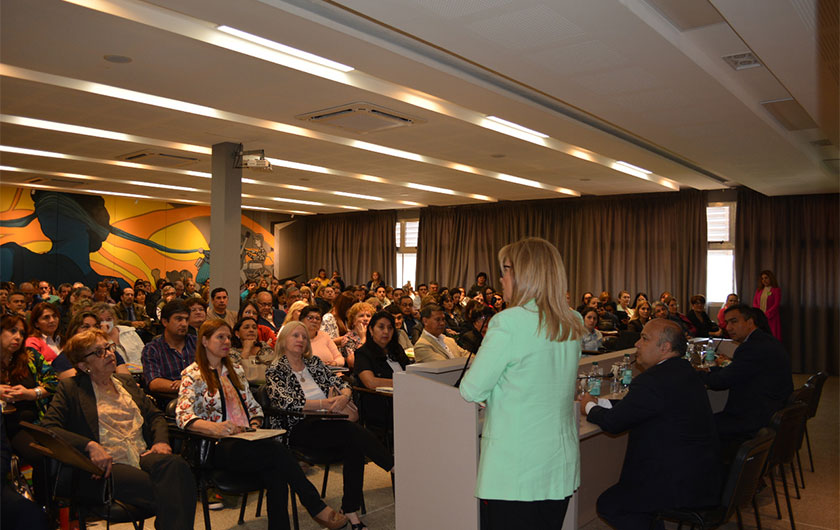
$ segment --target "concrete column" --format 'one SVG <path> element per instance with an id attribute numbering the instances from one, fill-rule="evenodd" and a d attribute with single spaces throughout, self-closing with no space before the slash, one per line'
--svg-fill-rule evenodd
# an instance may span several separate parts
<path id="1" fill-rule="evenodd" d="M 241 215 L 242 171 L 241 167 L 235 167 L 240 144 L 225 142 L 213 145 L 212 150 L 211 217 L 211 249 L 210 268 L 211 288 L 222 287 L 227 289 L 229 296 L 228 309 L 234 312 L 238 311 L 239 303 L 241 228 Z"/>

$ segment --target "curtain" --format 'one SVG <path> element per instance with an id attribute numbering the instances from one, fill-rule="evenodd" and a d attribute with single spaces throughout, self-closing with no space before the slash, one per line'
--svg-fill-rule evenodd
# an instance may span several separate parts
<path id="1" fill-rule="evenodd" d="M 497 285 L 499 276 L 497 254 L 502 246 L 528 236 L 543 237 L 558 247 L 566 266 L 573 306 L 577 305 L 582 292 L 607 290 L 615 297 L 619 290 L 641 291 L 656 299 L 664 289 L 678 297 L 684 309 L 688 309 L 687 299 L 694 294 L 704 292 L 706 283 L 706 193 L 690 190 L 670 193 L 601 197 L 446 207 L 429 207 L 421 210 L 417 265 L 417 283 L 435 280 L 446 286 L 471 286 L 478 272 L 487 272 L 491 285 Z"/>
<path id="2" fill-rule="evenodd" d="M 395 229 L 397 219 L 396 210 L 387 210 L 345 214 L 319 215 L 305 218 L 306 238 L 305 265 L 308 278 L 314 277 L 320 268 L 326 269 L 329 276 L 336 269 L 348 285 L 366 283 L 370 278 L 372 271 L 378 271 L 386 284 L 393 285 L 396 280 L 396 252 Z"/>
<path id="3" fill-rule="evenodd" d="M 781 312 L 782 340 L 791 357 L 793 368 L 795 372 L 812 372 L 823 370 L 838 375 L 837 347 L 840 342 L 840 312 L 837 307 L 840 296 L 840 283 L 837 278 L 840 267 L 840 225 L 838 218 L 840 207 L 840 194 L 768 197 L 746 189 L 740 189 L 738 195 L 735 244 L 736 282 L 742 301 L 750 305 L 757 287 L 761 269 L 773 270 L 782 290 Z"/>

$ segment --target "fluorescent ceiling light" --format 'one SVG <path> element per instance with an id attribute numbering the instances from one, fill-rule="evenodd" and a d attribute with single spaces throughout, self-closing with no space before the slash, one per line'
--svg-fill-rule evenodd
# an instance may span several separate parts
<path id="1" fill-rule="evenodd" d="M 159 189 L 164 188 L 168 190 L 202 193 L 209 193 L 209 190 L 205 190 L 197 188 L 180 186 L 150 182 L 131 180 L 116 180 L 109 178 L 74 173 L 37 170 L 6 166 L 0 166 L 0 170 L 7 171 L 28 173 L 77 180 L 104 182 L 118 184 L 127 184 L 142 187 L 149 187 Z"/>
<path id="2" fill-rule="evenodd" d="M 245 32 L 241 30 L 224 25 L 218 25 L 218 30 L 275 50 L 293 56 L 330 68 L 346 73 L 354 70 L 354 68 L 289 46 L 278 43 L 274 41 Z"/>
<path id="3" fill-rule="evenodd" d="M 640 173 L 647 175 L 653 174 L 652 172 L 643 168 L 633 165 L 623 161 L 616 161 L 614 165 L 620 166 L 634 171 Z"/>
<path id="4" fill-rule="evenodd" d="M 527 128 L 516 123 L 505 120 L 496 116 L 487 116 L 487 119 L 501 125 L 519 132 L 545 139 L 545 138 L 549 138 L 549 135 L 543 133 L 532 129 Z"/>

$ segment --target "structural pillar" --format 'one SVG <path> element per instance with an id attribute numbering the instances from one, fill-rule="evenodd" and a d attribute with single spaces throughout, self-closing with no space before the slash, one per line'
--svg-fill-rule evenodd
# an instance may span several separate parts
<path id="1" fill-rule="evenodd" d="M 211 218 L 210 265 L 211 290 L 217 287 L 225 287 L 229 296 L 228 309 L 234 312 L 238 311 L 239 299 L 240 274 L 242 168 L 236 166 L 237 154 L 242 144 L 223 142 L 212 146 Z"/>

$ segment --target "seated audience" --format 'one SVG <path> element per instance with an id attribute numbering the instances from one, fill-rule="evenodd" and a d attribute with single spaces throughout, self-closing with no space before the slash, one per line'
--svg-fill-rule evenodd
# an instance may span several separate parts
<path id="1" fill-rule="evenodd" d="M 151 320 L 146 313 L 145 307 L 140 303 L 135 301 L 135 290 L 130 287 L 126 287 L 122 291 L 119 303 L 114 306 L 114 310 L 117 318 L 117 323 L 120 325 L 131 326 L 137 329 L 148 329 L 151 325 Z"/>
<path id="2" fill-rule="evenodd" d="M 679 312 L 679 305 L 675 297 L 668 297 L 664 302 L 669 311 L 668 318 L 680 325 L 683 329 L 686 336 L 691 337 L 696 336 L 697 329 L 691 322 L 686 315 Z"/>
<path id="3" fill-rule="evenodd" d="M 185 305 L 189 311 L 188 324 L 188 333 L 193 336 L 197 335 L 197 332 L 201 325 L 207 318 L 207 304 L 201 297 L 188 297 L 185 301 Z"/>
<path id="4" fill-rule="evenodd" d="M 367 328 L 371 318 L 374 313 L 374 308 L 369 304 L 363 302 L 359 302 L 350 307 L 347 313 L 347 320 L 348 332 L 345 336 L 346 340 L 339 350 L 346 360 L 346 366 L 352 369 L 354 367 L 355 355 L 355 351 L 365 343 L 367 335 Z"/>
<path id="5" fill-rule="evenodd" d="M 115 344 L 117 356 L 122 358 L 127 362 L 131 362 L 140 367 L 142 359 L 142 349 L 145 347 L 142 341 L 137 335 L 133 327 L 125 326 L 123 331 L 116 323 L 116 317 L 112 306 L 106 303 L 99 302 L 95 304 L 91 307 L 91 311 L 96 314 L 100 321 L 99 327 L 105 332 L 111 342 Z"/>
<path id="6" fill-rule="evenodd" d="M 152 511 L 156 514 L 155 527 L 159 529 L 193 528 L 196 503 L 196 486 L 190 466 L 179 456 L 173 455 L 168 440 L 168 427 L 163 415 L 144 394 L 131 377 L 114 373 L 115 366 L 114 349 L 103 331 L 92 329 L 72 337 L 65 346 L 65 351 L 77 370 L 76 375 L 61 382 L 42 423 L 92 460 L 103 471 L 102 478 L 113 477 L 114 486 L 112 493 L 114 499 Z M 102 498 L 103 484 L 101 478 L 87 475 L 74 485 L 73 496 L 95 500 Z"/>
<path id="7" fill-rule="evenodd" d="M 633 316 L 628 323 L 628 330 L 640 333 L 645 325 L 651 318 L 651 305 L 645 300 L 638 303 Z"/>
<path id="8" fill-rule="evenodd" d="M 285 312 L 275 308 L 272 293 L 266 290 L 262 290 L 257 292 L 255 299 L 256 304 L 259 310 L 259 318 L 257 324 L 268 327 L 272 332 L 276 336 L 285 318 Z"/>
<path id="9" fill-rule="evenodd" d="M 189 313 L 184 302 L 176 299 L 169 302 L 161 309 L 161 322 L 164 328 L 164 332 L 145 345 L 142 355 L 143 373 L 145 383 L 151 393 L 155 393 L 167 397 L 172 397 L 178 390 L 181 379 L 181 372 L 194 361 L 196 345 L 196 338 L 187 333 Z"/>
<path id="10" fill-rule="evenodd" d="M 385 282 L 381 278 L 379 272 L 373 271 L 371 274 L 371 278 L 364 286 L 367 292 L 373 291 L 375 292 L 378 287 L 384 287 L 386 286 Z"/>
<path id="11" fill-rule="evenodd" d="M 176 408 L 176 422 L 180 428 L 216 437 L 239 433 L 249 428 L 260 428 L 263 423 L 263 411 L 254 398 L 245 379 L 243 370 L 228 357 L 232 331 L 224 320 L 212 319 L 204 323 L 199 331 L 195 361 L 184 370 Z M 270 528 L 288 528 L 288 486 L 293 487 L 304 506 L 317 523 L 332 529 L 346 527 L 347 519 L 327 507 L 285 446 L 269 439 L 249 441 L 228 438 L 220 441 L 215 447 L 213 466 L 234 471 L 260 474 L 267 490 L 267 509 Z M 189 525 L 170 528 L 193 528 Z"/>
<path id="12" fill-rule="evenodd" d="M 56 375 L 50 363 L 35 349 L 25 346 L 25 339 L 27 334 L 27 323 L 21 315 L 3 315 L 0 319 L 0 360 L 0 398 L 9 405 L 9 409 L 4 410 L 2 420 L 14 451 L 26 463 L 33 466 L 34 473 L 33 482 L 36 487 L 36 495 L 38 502 L 43 504 L 48 498 L 47 492 L 43 491 L 42 460 L 39 454 L 30 448 L 29 444 L 34 441 L 30 435 L 20 427 L 20 421 L 39 423 L 45 412 L 58 383 Z M 7 508 L 4 499 L 3 512 Z"/>
<path id="13" fill-rule="evenodd" d="M 613 434 L 629 431 L 628 443 L 619 482 L 602 493 L 597 502 L 597 513 L 613 527 L 619 529 L 649 529 L 655 514 L 658 510 L 716 505 L 720 498 L 719 449 L 712 412 L 704 386 L 687 361 L 681 358 L 687 347 L 681 329 L 676 323 L 659 319 L 647 323 L 637 344 L 637 365 L 645 371 L 633 380 L 626 396 L 615 403 L 586 394 L 581 398 L 581 413 L 586 415 L 588 421 Z"/>
<path id="14" fill-rule="evenodd" d="M 660 319 L 669 319 L 669 309 L 663 302 L 657 301 L 652 304 L 652 310 L 653 318 Z"/>
<path id="15" fill-rule="evenodd" d="M 709 336 L 719 337 L 721 333 L 718 327 L 709 317 L 705 310 L 706 298 L 699 294 L 691 297 L 690 302 L 692 310 L 686 315 L 696 330 L 694 334 L 695 337 L 711 337 Z"/>
<path id="16" fill-rule="evenodd" d="M 597 329 L 598 319 L 597 309 L 590 307 L 586 307 L 581 313 L 583 319 L 585 330 L 584 334 L 581 340 L 582 342 L 581 349 L 585 352 L 598 352 L 603 345 L 603 334 Z"/>
<path id="17" fill-rule="evenodd" d="M 586 290 L 581 297 L 581 303 L 576 310 L 581 313 L 585 308 L 590 307 L 590 301 L 593 297 L 592 293 Z"/>
<path id="18" fill-rule="evenodd" d="M 611 301 L 603 302 L 599 301 L 596 309 L 598 316 L 598 323 L 597 327 L 599 331 L 606 332 L 611 332 L 618 331 L 621 326 L 620 322 L 615 312 L 615 303 Z"/>
<path id="19" fill-rule="evenodd" d="M 456 339 L 456 343 L 465 350 L 472 353 L 477 353 L 486 334 L 488 325 L 491 318 L 496 312 L 488 308 L 484 307 L 479 303 L 471 301 L 464 310 L 467 315 L 465 326 L 460 334 Z"/>
<path id="20" fill-rule="evenodd" d="M 630 292 L 623 290 L 618 293 L 618 299 L 616 315 L 625 327 L 632 317 L 635 311 L 630 306 Z"/>
<path id="21" fill-rule="evenodd" d="M 313 355 L 309 342 L 310 333 L 300 323 L 291 323 L 278 338 L 276 349 L 278 358 L 266 372 L 267 394 L 272 406 L 292 411 L 323 410 L 342 412 L 351 400 L 351 390 L 349 385 L 333 374 L 317 356 Z M 290 416 L 276 416 L 269 419 L 272 427 L 285 429 L 290 432 L 289 442 L 292 446 L 307 447 L 328 451 L 342 457 L 344 481 L 343 497 L 341 510 L 349 519 L 354 530 L 366 528 L 356 513 L 361 506 L 365 461 L 367 457 L 388 472 L 393 468 L 393 458 L 383 445 L 368 431 L 356 423 L 346 420 L 325 421 L 315 418 L 301 419 Z"/>
<path id="22" fill-rule="evenodd" d="M 244 318 L 251 318 L 256 322 L 259 320 L 259 310 L 257 304 L 251 299 L 242 302 L 237 315 L 237 323 Z M 273 348 L 276 338 L 276 334 L 268 326 L 260 325 L 258 323 L 258 330 L 259 340 L 267 343 Z"/>
<path id="23" fill-rule="evenodd" d="M 728 334 L 740 344 L 734 353 L 732 363 L 723 368 L 713 367 L 709 372 L 701 372 L 701 378 L 711 390 L 729 390 L 726 404 L 723 410 L 714 415 L 725 456 L 732 456 L 740 443 L 754 436 L 759 429 L 768 425 L 773 414 L 784 406 L 793 388 L 790 360 L 782 344 L 769 333 L 759 328 L 759 310 L 742 304 L 736 304 L 728 308 L 725 313 Z"/>
<path id="24" fill-rule="evenodd" d="M 633 299 L 633 303 L 630 307 L 635 310 L 642 301 L 649 302 L 649 300 L 647 294 L 642 292 L 638 292 Z"/>
<path id="25" fill-rule="evenodd" d="M 396 336 L 397 343 L 406 351 L 413 350 L 414 345 L 411 341 L 408 335 L 402 327 L 403 317 L 401 310 L 398 304 L 391 304 L 384 310 L 393 316 L 395 323 L 395 328 L 394 333 Z"/>
<path id="26" fill-rule="evenodd" d="M 232 346 L 229 356 L 234 363 L 242 366 L 245 371 L 248 380 L 264 381 L 264 375 L 267 368 L 275 358 L 274 348 L 258 338 L 258 327 L 256 321 L 253 317 L 243 317 L 233 329 Z"/>
<path id="27" fill-rule="evenodd" d="M 51 362 L 59 354 L 61 341 L 58 330 L 60 318 L 55 305 L 45 302 L 40 302 L 33 307 L 29 317 L 30 335 L 26 340 L 26 346 L 36 350 L 43 356 L 46 361 Z"/>
<path id="28" fill-rule="evenodd" d="M 476 294 L 481 293 L 483 294 L 484 289 L 489 286 L 488 281 L 487 283 L 488 277 L 487 273 L 483 272 L 479 272 L 475 279 L 475 284 L 471 286 L 466 295 L 468 298 L 472 298 L 476 296 Z"/>
<path id="29" fill-rule="evenodd" d="M 70 322 L 66 333 L 63 340 L 65 344 L 74 336 L 90 329 L 103 329 L 101 321 L 98 315 L 91 310 L 85 310 L 77 313 Z M 60 380 L 72 377 L 76 375 L 76 371 L 68 355 L 63 350 L 52 362 L 53 369 Z M 115 350 L 116 366 L 116 373 L 130 376 L 130 372 L 125 364 L 125 360 L 119 352 Z"/>
<path id="30" fill-rule="evenodd" d="M 740 303 L 738 295 L 734 293 L 732 293 L 727 296 L 726 301 L 724 305 L 719 311 L 717 317 L 717 322 L 720 329 L 722 333 L 722 337 L 729 338 L 728 333 L 726 329 L 725 312 L 730 306 L 736 305 Z"/>
<path id="31" fill-rule="evenodd" d="M 449 336 L 456 337 L 459 333 L 465 322 L 461 316 L 460 311 L 456 311 L 455 307 L 459 307 L 454 300 L 453 296 L 448 293 L 445 293 L 440 296 L 440 306 L 443 308 L 446 328 L 445 333 Z"/>
<path id="32" fill-rule="evenodd" d="M 207 317 L 210 319 L 223 319 L 232 327 L 237 322 L 237 315 L 227 308 L 229 296 L 227 290 L 222 287 L 216 287 L 210 293 L 210 299 L 211 307 Z"/>
<path id="33" fill-rule="evenodd" d="M 423 332 L 415 344 L 414 349 L 415 361 L 419 363 L 467 356 L 469 352 L 458 346 L 454 339 L 445 335 L 446 324 L 444 310 L 436 304 L 427 304 L 421 311 L 421 318 L 423 325 Z"/>
<path id="34" fill-rule="evenodd" d="M 364 345 L 357 350 L 354 372 L 362 387 L 374 390 L 378 387 L 393 387 L 393 372 L 398 371 L 404 371 L 410 361 L 396 339 L 393 316 L 385 311 L 381 311 L 372 316 L 367 331 L 367 339 Z M 387 429 L 393 427 L 393 417 L 391 404 L 386 397 L 362 393 L 360 397 L 368 425 L 373 425 Z"/>
<path id="35" fill-rule="evenodd" d="M 345 366 L 346 362 L 344 358 L 332 340 L 321 328 L 322 319 L 320 311 L 317 306 L 311 305 L 303 308 L 300 312 L 299 321 L 303 323 L 307 331 L 311 350 L 316 357 L 320 358 L 323 363 L 328 366 Z"/>
<path id="36" fill-rule="evenodd" d="M 399 300 L 399 304 L 403 317 L 403 323 L 402 328 L 406 333 L 411 338 L 413 329 L 420 323 L 415 317 L 415 311 L 412 298 L 407 295 L 403 295 Z"/>
<path id="37" fill-rule="evenodd" d="M 343 346 L 347 339 L 345 336 L 348 331 L 346 320 L 348 310 L 357 302 L 351 293 L 345 292 L 337 296 L 334 301 L 334 305 L 329 312 L 323 315 L 321 328 L 333 341 L 336 347 Z"/>

